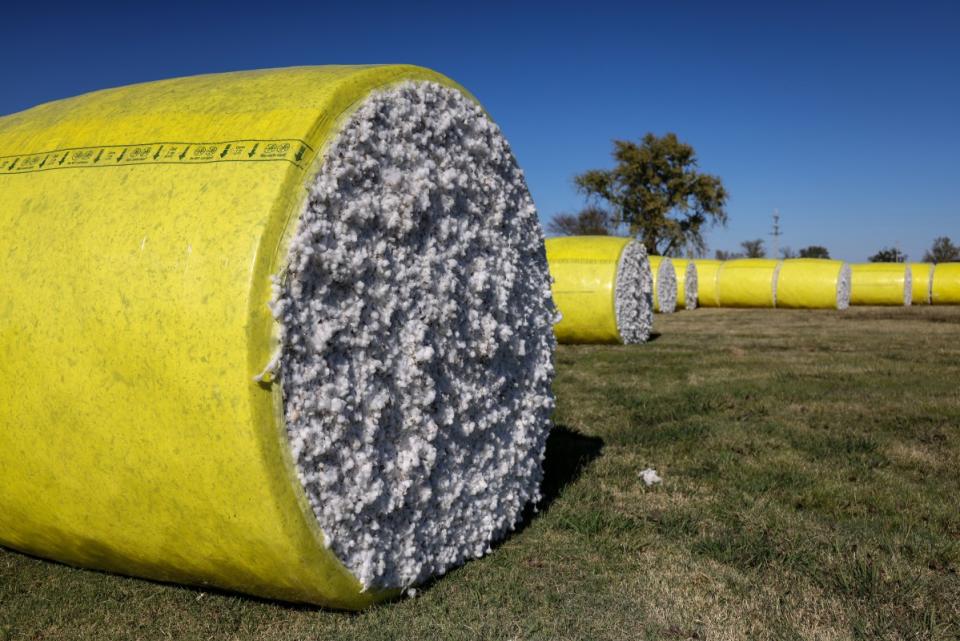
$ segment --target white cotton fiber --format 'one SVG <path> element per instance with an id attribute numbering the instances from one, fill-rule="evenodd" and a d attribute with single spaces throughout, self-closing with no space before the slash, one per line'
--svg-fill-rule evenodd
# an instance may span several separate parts
<path id="1" fill-rule="evenodd" d="M 686 262 L 684 281 L 684 305 L 686 310 L 694 310 L 698 307 L 699 301 L 699 292 L 698 273 L 696 265 L 692 260 Z"/>
<path id="2" fill-rule="evenodd" d="M 646 342 L 649 338 L 653 324 L 653 302 L 652 298 L 653 284 L 649 260 L 645 247 L 637 241 L 630 241 L 621 252 L 615 283 L 615 309 L 618 332 L 624 344 L 634 344 Z"/>
<path id="3" fill-rule="evenodd" d="M 371 95 L 351 116 L 326 152 L 290 246 L 288 266 L 276 287 L 272 309 L 281 326 L 281 371 L 287 434 L 298 473 L 328 545 L 366 588 L 408 587 L 489 551 L 490 544 L 515 527 L 525 506 L 539 499 L 543 455 L 553 403 L 554 312 L 540 226 L 521 171 L 500 131 L 479 106 L 458 91 L 431 83 L 404 83 Z"/>
<path id="4" fill-rule="evenodd" d="M 667 257 L 661 257 L 659 263 L 656 276 L 657 280 L 657 310 L 661 313 L 672 313 L 676 311 L 677 297 L 677 281 L 675 268 L 671 259 Z"/>
<path id="5" fill-rule="evenodd" d="M 852 274 L 850 264 L 844 263 L 841 268 L 838 276 L 837 285 L 837 310 L 844 310 L 848 308 L 850 304 L 851 284 L 851 280 Z"/>
<path id="6" fill-rule="evenodd" d="M 911 266 L 905 266 L 904 287 L 904 306 L 911 306 L 912 302 L 913 280 Z"/>

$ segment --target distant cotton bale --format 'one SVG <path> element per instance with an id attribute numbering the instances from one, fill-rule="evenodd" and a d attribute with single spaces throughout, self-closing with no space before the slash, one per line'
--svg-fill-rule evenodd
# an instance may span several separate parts
<path id="1" fill-rule="evenodd" d="M 953 305 L 960 304 L 960 263 L 954 262 L 949 263 L 938 263 L 933 270 L 932 303 L 936 305 Z"/>
<path id="2" fill-rule="evenodd" d="M 723 261 L 711 259 L 694 259 L 693 262 L 697 271 L 698 293 L 698 306 L 703 307 L 719 307 L 719 301 L 717 295 L 717 276 Z"/>
<path id="3" fill-rule="evenodd" d="M 823 259 L 788 259 L 783 262 L 778 277 L 776 307 L 781 308 L 812 309 L 846 309 L 850 302 L 851 269 L 849 265 L 843 261 Z"/>
<path id="4" fill-rule="evenodd" d="M 934 264 L 930 263 L 909 263 L 912 276 L 912 305 L 926 305 L 931 304 L 932 299 Z"/>
<path id="5" fill-rule="evenodd" d="M 676 273 L 677 283 L 677 306 L 689 310 L 697 309 L 698 304 L 699 294 L 698 271 L 696 266 L 692 260 L 674 258 L 672 259 Z"/>
<path id="6" fill-rule="evenodd" d="M 652 329 L 653 301 L 653 281 L 646 250 L 642 244 L 630 238 L 606 236 L 572 236 L 546 239 L 546 255 L 553 282 L 552 287 L 553 299 L 561 318 L 554 328 L 559 343 L 613 343 L 632 344 L 646 342 Z"/>
<path id="7" fill-rule="evenodd" d="M 851 305 L 864 306 L 911 306 L 913 289 L 912 280 L 912 272 L 909 265 L 901 263 L 861 263 L 851 265 Z"/>
<path id="8" fill-rule="evenodd" d="M 672 259 L 667 257 L 657 256 L 649 256 L 651 271 L 653 275 L 653 289 L 654 311 L 661 313 L 672 313 L 676 310 L 678 293 L 678 277 Z"/>
<path id="9" fill-rule="evenodd" d="M 777 277 L 783 261 L 768 259 L 738 259 L 723 262 L 717 274 L 717 288 L 719 307 L 770 308 L 777 307 Z"/>

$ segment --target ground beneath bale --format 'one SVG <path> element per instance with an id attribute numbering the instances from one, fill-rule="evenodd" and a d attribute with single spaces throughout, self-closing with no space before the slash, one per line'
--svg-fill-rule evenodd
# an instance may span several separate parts
<path id="1" fill-rule="evenodd" d="M 956 639 L 960 633 L 960 477 L 960 396 L 960 306 L 808 311 L 708 309 L 658 318 L 659 340 L 636 347 L 562 346 L 557 354 L 558 440 L 551 439 L 546 461 L 551 503 L 491 554 L 432 583 L 416 597 L 355 614 L 324 611 L 80 570 L 0 550 L 0 638 L 78 640 L 199 638 L 219 640 L 333 638 L 344 640 L 445 638 L 459 640 L 488 639 Z M 647 488 L 636 473 L 654 467 L 664 482 Z"/>

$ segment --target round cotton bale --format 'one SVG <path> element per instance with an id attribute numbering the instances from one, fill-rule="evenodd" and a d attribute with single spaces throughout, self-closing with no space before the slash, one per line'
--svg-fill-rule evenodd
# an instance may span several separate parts
<path id="1" fill-rule="evenodd" d="M 772 308 L 777 306 L 777 278 L 783 261 L 768 259 L 738 259 L 723 262 L 717 274 L 717 292 L 720 307 Z"/>
<path id="2" fill-rule="evenodd" d="M 701 307 L 720 307 L 717 292 L 717 277 L 723 261 L 711 259 L 694 259 L 693 262 L 697 271 L 698 295 L 698 305 Z"/>
<path id="3" fill-rule="evenodd" d="M 526 505 L 537 501 L 552 406 L 553 309 L 541 230 L 521 171 L 500 131 L 470 95 L 441 75 L 414 66 L 336 66 L 259 71 L 184 78 L 103 91 L 42 106 L 0 119 L 0 265 L 0 371 L 15 388 L 0 406 L 0 544 L 75 565 L 341 608 L 360 608 L 483 554 L 517 524 Z"/>
<path id="4" fill-rule="evenodd" d="M 654 311 L 661 313 L 672 313 L 677 309 L 678 283 L 677 274 L 671 258 L 659 256 L 649 256 L 650 265 L 653 276 L 653 289 Z"/>
<path id="5" fill-rule="evenodd" d="M 910 266 L 902 263 L 861 263 L 851 265 L 851 295 L 850 304 L 858 306 L 911 306 L 912 294 L 912 274 Z"/>
<path id="6" fill-rule="evenodd" d="M 960 263 L 954 262 L 948 263 L 938 263 L 933 270 L 932 303 L 936 305 L 955 305 L 960 304 Z"/>
<path id="7" fill-rule="evenodd" d="M 934 264 L 930 263 L 910 263 L 912 287 L 911 300 L 911 305 L 931 305 L 932 299 Z"/>
<path id="8" fill-rule="evenodd" d="M 575 236 L 546 239 L 545 247 L 552 281 L 553 298 L 561 319 L 555 326 L 557 340 L 561 343 L 612 343 L 633 344 L 647 342 L 652 329 L 653 289 L 650 265 L 646 251 L 642 244 L 630 238 L 603 236 Z"/>
<path id="9" fill-rule="evenodd" d="M 698 305 L 699 292 L 697 267 L 692 260 L 673 258 L 672 261 L 676 272 L 677 286 L 677 306 L 690 310 L 696 309 Z"/>
<path id="10" fill-rule="evenodd" d="M 776 306 L 780 308 L 809 309 L 832 309 L 843 310 L 849 307 L 851 271 L 850 266 L 842 261 L 822 259 L 788 259 L 783 262 L 778 275 Z"/>

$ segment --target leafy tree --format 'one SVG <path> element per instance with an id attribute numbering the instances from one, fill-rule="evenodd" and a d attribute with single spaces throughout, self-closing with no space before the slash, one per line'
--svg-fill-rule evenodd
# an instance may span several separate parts
<path id="1" fill-rule="evenodd" d="M 812 245 L 799 250 L 799 258 L 818 258 L 829 259 L 830 257 L 829 251 L 824 246 Z"/>
<path id="2" fill-rule="evenodd" d="M 906 262 L 907 256 L 897 248 L 891 247 L 885 247 L 867 259 L 871 262 L 884 262 L 899 263 Z"/>
<path id="3" fill-rule="evenodd" d="M 766 256 L 766 253 L 764 247 L 764 241 L 761 239 L 755 239 L 741 242 L 741 246 L 744 252 L 745 257 L 750 258 L 762 258 Z"/>
<path id="4" fill-rule="evenodd" d="M 590 206 L 575 214 L 562 213 L 554 216 L 547 226 L 547 231 L 554 235 L 615 235 L 618 227 L 611 213 L 601 207 Z"/>
<path id="5" fill-rule="evenodd" d="M 960 248 L 952 243 L 949 237 L 939 237 L 934 240 L 931 249 L 926 252 L 924 256 L 924 262 L 931 262 L 935 263 L 946 262 L 960 261 Z"/>
<path id="6" fill-rule="evenodd" d="M 728 194 L 719 177 L 699 172 L 693 147 L 680 141 L 674 133 L 660 137 L 648 132 L 639 144 L 623 140 L 614 141 L 613 157 L 617 165 L 611 170 L 591 170 L 575 177 L 575 184 L 584 195 L 608 201 L 617 222 L 627 224 L 631 235 L 639 236 L 650 254 L 677 255 L 686 247 L 701 254 L 706 248 L 703 236 L 704 225 L 726 224 L 727 216 L 725 209 Z"/>

